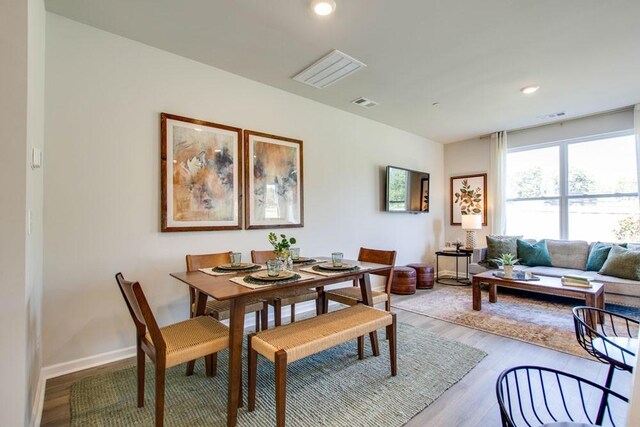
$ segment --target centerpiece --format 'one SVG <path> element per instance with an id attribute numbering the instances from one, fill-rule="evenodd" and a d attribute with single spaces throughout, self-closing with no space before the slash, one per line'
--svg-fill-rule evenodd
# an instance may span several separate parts
<path id="1" fill-rule="evenodd" d="M 514 265 L 518 263 L 519 259 L 515 258 L 515 255 L 508 253 L 504 253 L 499 256 L 501 257 L 491 260 L 498 264 L 503 266 L 503 269 L 505 278 L 512 278 Z"/>
<path id="2" fill-rule="evenodd" d="M 274 232 L 270 232 L 268 236 L 269 243 L 273 246 L 276 259 L 280 260 L 281 265 L 283 269 L 288 270 L 293 270 L 293 263 L 290 252 L 291 245 L 296 244 L 296 240 L 295 237 L 287 238 L 285 234 L 280 234 L 280 240 Z"/>

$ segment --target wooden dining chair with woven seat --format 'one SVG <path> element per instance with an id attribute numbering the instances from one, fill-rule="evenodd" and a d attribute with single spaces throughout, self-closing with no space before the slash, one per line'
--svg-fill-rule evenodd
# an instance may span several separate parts
<path id="1" fill-rule="evenodd" d="M 316 314 L 319 315 L 322 308 L 319 304 L 319 295 L 317 291 L 311 289 L 298 288 L 284 289 L 279 291 L 266 301 L 274 307 L 274 322 L 275 326 L 280 326 L 282 317 L 282 306 L 290 306 L 290 311 L 291 315 L 290 319 L 291 323 L 295 321 L 295 304 L 310 301 L 316 301 Z M 252 263 L 265 264 L 267 260 L 276 258 L 274 251 L 270 250 L 259 251 L 251 250 Z"/>
<path id="2" fill-rule="evenodd" d="M 207 376 L 215 375 L 212 368 L 212 355 L 229 347 L 229 328 L 210 316 L 200 316 L 160 328 L 157 323 L 139 283 L 125 280 L 122 273 L 118 273 L 115 277 L 134 323 L 136 328 L 137 368 L 137 401 L 138 407 L 144 407 L 145 361 L 145 354 L 155 363 L 155 427 L 162 427 L 164 419 L 165 381 L 166 369 L 202 357 L 206 357 L 206 370 Z"/>
<path id="3" fill-rule="evenodd" d="M 359 251 L 358 261 L 389 265 L 393 267 L 389 270 L 370 274 L 382 276 L 386 278 L 385 291 L 372 291 L 373 302 L 374 306 L 384 302 L 386 311 L 391 311 L 391 288 L 393 277 L 393 268 L 396 257 L 396 251 L 370 249 L 361 247 Z M 328 312 L 328 304 L 329 300 L 351 306 L 355 305 L 362 302 L 362 294 L 357 280 L 354 280 L 353 286 L 334 289 L 325 291 L 325 305 L 324 312 Z"/>

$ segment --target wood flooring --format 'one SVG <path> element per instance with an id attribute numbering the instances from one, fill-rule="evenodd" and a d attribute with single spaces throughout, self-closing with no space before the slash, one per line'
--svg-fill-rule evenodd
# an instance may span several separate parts
<path id="1" fill-rule="evenodd" d="M 586 377 L 603 384 L 606 377 L 607 365 L 511 339 L 506 338 L 397 309 L 393 309 L 398 314 L 398 320 L 424 329 L 428 331 L 472 346 L 484 350 L 489 355 L 460 381 L 443 394 L 440 398 L 413 418 L 405 427 L 442 426 L 483 426 L 500 426 L 500 416 L 495 394 L 495 381 L 501 371 L 512 366 L 528 364 L 546 366 Z M 66 426 L 70 425 L 69 400 L 71 384 L 80 378 L 133 365 L 136 361 L 132 358 L 102 366 L 58 377 L 47 381 L 41 427 Z M 631 383 L 631 375 L 625 372 L 615 372 L 613 389 L 628 396 Z M 412 296 L 392 296 L 396 301 Z"/>

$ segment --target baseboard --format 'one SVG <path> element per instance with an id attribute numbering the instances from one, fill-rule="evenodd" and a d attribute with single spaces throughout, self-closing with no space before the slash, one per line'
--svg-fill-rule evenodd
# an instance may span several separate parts
<path id="1" fill-rule="evenodd" d="M 46 381 L 41 368 L 38 376 L 38 380 L 36 388 L 36 396 L 35 394 L 30 420 L 30 427 L 39 427 L 41 422 L 44 399 L 45 393 Z"/>
<path id="2" fill-rule="evenodd" d="M 46 380 L 71 373 L 94 367 L 135 356 L 135 346 L 125 348 L 116 350 L 82 358 L 45 367 L 42 370 L 42 376 Z"/>

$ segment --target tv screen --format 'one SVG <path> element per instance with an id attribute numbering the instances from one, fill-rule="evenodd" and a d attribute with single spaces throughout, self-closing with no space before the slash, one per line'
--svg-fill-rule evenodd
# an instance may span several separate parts
<path id="1" fill-rule="evenodd" d="M 429 174 L 425 172 L 420 172 L 393 166 L 387 166 L 386 173 L 386 211 L 391 212 L 405 212 L 418 213 L 429 212 Z"/>

